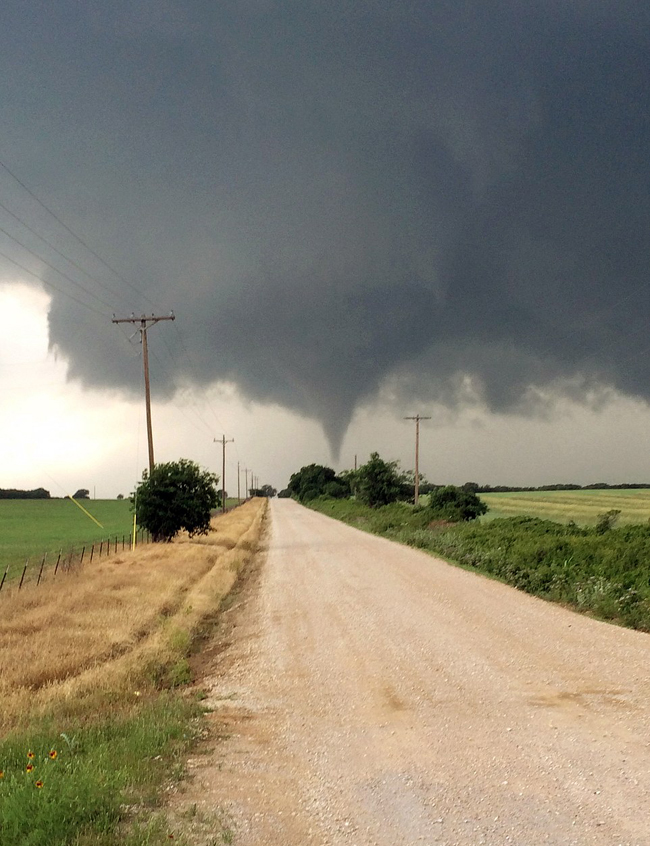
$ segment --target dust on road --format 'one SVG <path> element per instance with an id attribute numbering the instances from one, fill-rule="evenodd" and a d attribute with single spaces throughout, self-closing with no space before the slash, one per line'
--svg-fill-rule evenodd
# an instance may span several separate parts
<path id="1" fill-rule="evenodd" d="M 650 727 L 649 636 L 587 619 L 421 553 L 361 532 L 286 500 L 272 501 L 267 554 L 227 616 L 229 623 L 202 659 L 213 727 L 223 738 L 189 762 L 194 778 L 173 803 L 175 812 L 197 817 L 197 844 L 217 814 L 237 846 L 372 846 L 411 844 L 554 846 L 650 846 Z"/>

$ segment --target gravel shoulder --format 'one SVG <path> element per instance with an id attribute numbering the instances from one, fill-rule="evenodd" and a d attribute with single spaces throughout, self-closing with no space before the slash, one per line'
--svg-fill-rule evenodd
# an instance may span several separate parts
<path id="1" fill-rule="evenodd" d="M 452 846 L 553 844 L 557 846 L 650 846 L 650 725 L 649 636 L 585 618 L 416 551 L 354 529 L 285 499 L 272 501 L 266 551 L 250 574 L 217 637 L 200 656 L 201 684 L 208 692 L 213 737 L 189 763 L 192 777 L 185 792 L 172 798 L 172 813 L 196 821 L 194 843 L 213 842 L 216 818 L 238 846 L 446 844 Z"/>

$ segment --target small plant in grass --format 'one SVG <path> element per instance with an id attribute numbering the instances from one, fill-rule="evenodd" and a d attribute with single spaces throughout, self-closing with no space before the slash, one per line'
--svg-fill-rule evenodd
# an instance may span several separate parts
<path id="1" fill-rule="evenodd" d="M 68 743 L 61 747 L 52 743 L 51 727 L 34 728 L 29 735 L 15 734 L 0 742 L 0 842 L 5 846 L 63 846 L 82 843 L 94 846 L 123 843 L 123 824 L 181 760 L 182 754 L 193 737 L 188 731 L 191 715 L 198 713 L 190 704 L 166 695 L 152 703 L 141 705 L 132 716 L 109 719 L 101 724 L 76 726 L 74 751 Z M 146 813 L 126 840 L 131 845 L 168 842 L 168 832 L 162 830 L 160 823 L 149 823 Z"/>
<path id="2" fill-rule="evenodd" d="M 599 534 L 603 534 L 611 530 L 617 521 L 621 511 L 620 509 L 611 509 L 606 512 L 598 515 L 596 526 L 596 532 Z"/>

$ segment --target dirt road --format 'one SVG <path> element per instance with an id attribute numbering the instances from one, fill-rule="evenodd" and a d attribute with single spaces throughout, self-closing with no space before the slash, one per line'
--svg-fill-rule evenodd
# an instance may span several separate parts
<path id="1" fill-rule="evenodd" d="M 195 778 L 176 808 L 192 809 L 198 819 L 224 808 L 237 846 L 372 845 L 446 844 L 450 846 L 556 845 L 647 846 L 650 842 L 650 637 L 582 617 L 414 551 L 352 529 L 286 500 L 272 502 L 267 558 L 231 613 L 230 644 L 218 643 L 203 657 L 214 725 L 228 737 L 191 761 Z"/>

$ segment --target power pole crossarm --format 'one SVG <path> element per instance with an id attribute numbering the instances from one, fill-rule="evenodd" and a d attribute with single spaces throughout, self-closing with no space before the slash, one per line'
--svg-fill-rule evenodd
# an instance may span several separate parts
<path id="1" fill-rule="evenodd" d="M 175 320 L 175 316 L 172 311 L 169 315 L 161 316 L 152 315 L 150 316 L 143 315 L 137 317 L 133 314 L 128 318 L 116 318 L 114 314 L 112 321 L 115 324 L 127 323 L 134 324 L 140 324 L 139 328 L 143 352 L 143 362 L 145 389 L 146 415 L 148 443 L 149 475 L 153 471 L 154 463 L 153 438 L 152 431 L 151 408 L 147 331 L 150 327 L 163 320 Z"/>
<path id="2" fill-rule="evenodd" d="M 415 466 L 414 499 L 414 505 L 417 506 L 419 502 L 419 425 L 421 420 L 429 420 L 432 418 L 430 417 L 418 415 L 403 418 L 416 421 L 415 453 Z"/>

